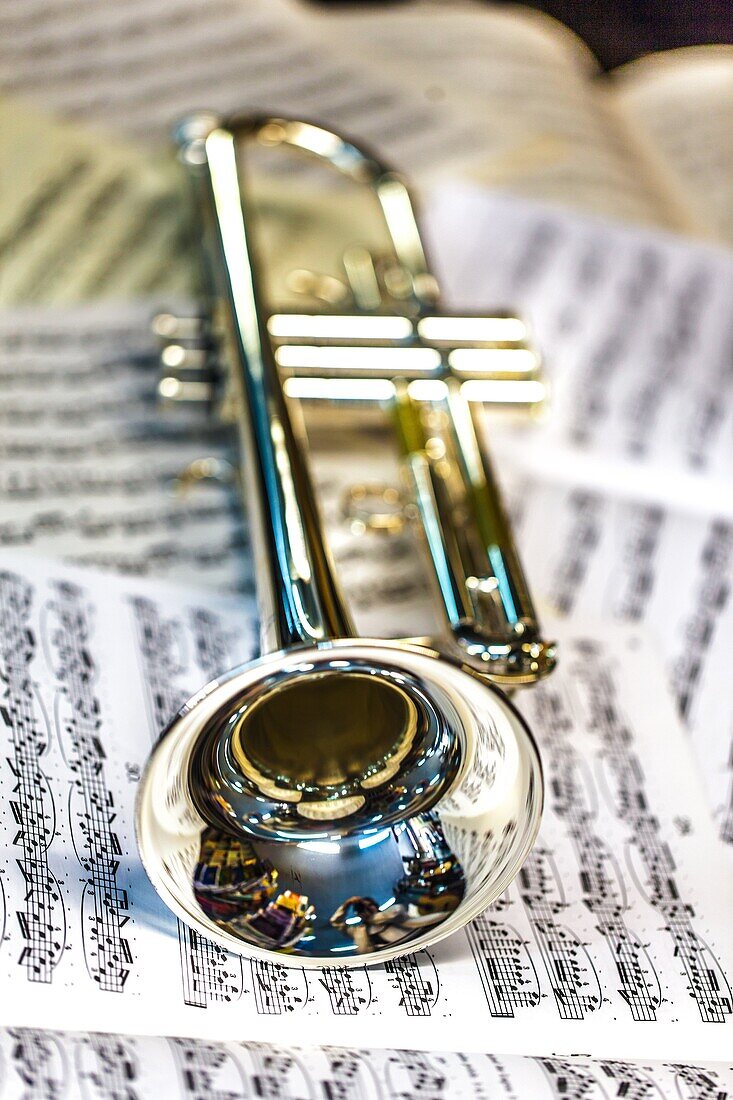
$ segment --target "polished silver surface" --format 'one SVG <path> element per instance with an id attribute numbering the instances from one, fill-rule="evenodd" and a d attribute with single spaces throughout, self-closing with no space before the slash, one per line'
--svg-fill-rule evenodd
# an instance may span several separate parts
<path id="1" fill-rule="evenodd" d="M 143 779 L 138 806 L 138 838 L 144 865 L 159 894 L 183 920 L 226 948 L 262 958 L 283 955 L 304 966 L 380 961 L 436 942 L 469 921 L 507 888 L 531 848 L 541 818 L 543 785 L 538 753 L 523 720 L 498 689 L 431 650 L 396 642 L 339 640 L 272 654 L 209 685 L 188 703 L 160 741 Z"/>
<path id="2" fill-rule="evenodd" d="M 138 842 L 147 873 L 163 899 L 188 924 L 224 947 L 262 958 L 291 958 L 300 965 L 345 965 L 384 960 L 434 942 L 460 927 L 503 892 L 527 856 L 540 824 L 543 785 L 539 757 L 525 723 L 489 676 L 523 684 L 550 670 L 555 650 L 542 640 L 488 460 L 479 445 L 470 412 L 453 375 L 396 385 L 390 408 L 415 493 L 455 654 L 447 657 L 434 644 L 357 639 L 329 555 L 294 411 L 286 399 L 267 323 L 241 177 L 241 136 L 295 143 L 376 187 L 414 302 L 428 306 L 438 291 L 429 274 L 406 189 L 398 179 L 343 139 L 309 123 L 257 119 L 226 125 L 210 115 L 187 119 L 179 134 L 181 153 L 197 188 L 204 219 L 220 358 L 227 371 L 227 403 L 241 443 L 242 486 L 251 532 L 264 656 L 204 687 L 182 710 L 157 743 L 140 784 L 137 811 Z M 455 522 L 463 503 L 470 520 Z"/>

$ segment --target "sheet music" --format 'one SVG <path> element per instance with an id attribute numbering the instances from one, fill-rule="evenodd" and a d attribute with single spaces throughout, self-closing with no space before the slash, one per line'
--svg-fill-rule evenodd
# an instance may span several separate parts
<path id="1" fill-rule="evenodd" d="M 311 1100 L 322 1096 L 332 1100 L 408 1100 L 418 1094 L 428 1100 L 495 1100 L 499 1097 L 539 1100 L 611 1100 L 614 1096 L 635 1100 L 727 1100 L 733 1093 L 733 1067 L 721 1064 L 693 1065 L 596 1061 L 584 1058 L 532 1058 L 393 1050 L 377 1051 L 337 1048 L 309 1049 L 247 1043 L 229 1044 L 178 1039 L 46 1032 L 13 1028 L 0 1031 L 0 1100 L 23 1100 L 31 1094 L 49 1096 L 133 1097 L 137 1100 L 198 1100 L 204 1096 L 240 1100 L 253 1096 L 268 1100 Z"/>
<path id="2" fill-rule="evenodd" d="M 564 664 L 551 682 L 525 695 L 520 704 L 541 738 L 548 783 L 547 806 L 538 845 L 517 881 L 497 904 L 447 942 L 379 967 L 311 971 L 231 957 L 175 919 L 159 902 L 140 867 L 133 838 L 133 805 L 137 780 L 156 733 L 185 697 L 220 668 L 233 665 L 253 651 L 256 626 L 251 602 L 76 570 L 32 556 L 4 553 L 0 569 L 0 661 L 4 747 L 1 779 L 8 792 L 0 817 L 8 857 L 2 872 L 4 988 L 0 1024 L 135 1034 L 165 1032 L 204 1039 L 282 1041 L 285 1034 L 301 1043 L 389 1048 L 397 1033 L 406 1048 L 564 1055 L 579 1051 L 603 1058 L 717 1060 L 725 1056 L 731 1027 L 733 938 L 724 921 L 733 897 L 733 883 L 709 821 L 681 732 L 651 652 L 633 630 L 560 630 Z"/>
<path id="3" fill-rule="evenodd" d="M 626 484 L 633 492 L 706 512 L 733 515 L 733 374 L 730 367 L 733 344 L 733 255 L 726 249 L 690 243 L 665 234 L 619 225 L 458 185 L 437 190 L 428 211 L 436 259 L 453 302 L 484 309 L 487 303 L 509 303 L 528 318 L 544 354 L 552 385 L 551 408 L 546 423 L 503 431 L 495 424 L 492 437 L 505 443 L 506 451 L 534 472 L 563 471 L 571 479 L 598 487 Z"/>
<path id="4" fill-rule="evenodd" d="M 703 518 L 642 501 L 611 497 L 582 489 L 521 479 L 512 490 L 517 535 L 534 589 L 555 609 L 569 615 L 591 615 L 646 624 L 652 629 L 658 652 L 664 660 L 680 714 L 689 731 L 721 838 L 733 846 L 733 686 L 727 673 L 727 657 L 733 650 L 733 522 L 715 517 Z"/>
<path id="5" fill-rule="evenodd" d="M 323 119 L 370 142 L 410 173 L 430 172 L 476 159 L 489 123 L 465 122 L 458 111 L 437 105 L 382 74 L 373 76 L 327 48 L 321 37 L 293 17 L 291 6 L 283 0 L 210 0 L 204 5 L 195 0 L 129 0 L 111 6 L 103 0 L 91 0 L 75 7 L 72 20 L 64 0 L 35 0 L 20 7 L 6 7 L 0 19 L 0 89 L 40 103 L 67 117 L 97 123 L 158 142 L 166 140 L 171 126 L 185 111 L 203 108 L 225 111 L 257 110 Z"/>

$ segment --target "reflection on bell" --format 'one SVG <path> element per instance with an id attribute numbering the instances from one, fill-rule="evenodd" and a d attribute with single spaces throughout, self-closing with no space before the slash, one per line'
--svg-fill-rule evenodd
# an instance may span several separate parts
<path id="1" fill-rule="evenodd" d="M 538 828 L 542 805 L 541 769 L 535 746 L 520 716 L 501 693 L 472 672 L 425 647 L 392 641 L 343 640 L 266 656 L 208 686 L 184 708 L 157 745 L 141 786 L 138 813 L 139 843 L 145 866 L 162 897 L 181 917 L 227 947 L 263 957 L 278 951 L 297 958 L 300 965 L 356 962 L 362 955 L 383 959 L 437 940 L 461 925 L 502 893 L 524 860 Z"/>
<path id="2" fill-rule="evenodd" d="M 200 855 L 193 876 L 193 893 L 204 914 L 234 936 L 247 937 L 265 949 L 282 950 L 323 939 L 323 932 L 340 932 L 343 942 L 334 944 L 331 950 L 347 950 L 350 941 L 358 954 L 370 953 L 382 946 L 398 943 L 411 933 L 438 923 L 458 907 L 464 892 L 464 877 L 459 863 L 448 847 L 436 815 L 428 813 L 409 820 L 406 824 L 368 831 L 358 839 L 357 850 L 374 849 L 388 841 L 396 844 L 406 874 L 394 883 L 394 895 L 380 904 L 374 897 L 349 896 L 328 916 L 328 929 L 318 927 L 318 914 L 306 895 L 278 887 L 279 874 L 268 858 L 259 858 L 256 845 L 236 834 L 210 829 L 202 834 Z"/>

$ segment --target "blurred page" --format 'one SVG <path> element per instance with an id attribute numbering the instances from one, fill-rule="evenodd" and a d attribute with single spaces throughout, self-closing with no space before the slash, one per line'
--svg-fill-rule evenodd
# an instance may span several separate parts
<path id="1" fill-rule="evenodd" d="M 190 260 L 185 263 L 187 222 L 183 212 L 183 178 L 172 162 L 137 150 L 135 146 L 84 127 L 70 125 L 7 97 L 0 99 L 0 153 L 4 167 L 0 183 L 0 303 L 4 305 L 40 301 L 66 303 L 89 297 L 134 297 L 155 291 L 172 294 L 191 293 L 195 286 L 195 271 Z"/>
<path id="2" fill-rule="evenodd" d="M 657 160 L 660 172 L 694 213 L 694 218 L 711 237 L 733 243 L 733 46 L 707 46 L 676 50 L 646 57 L 615 72 L 609 94 L 611 101 L 633 121 L 635 133 L 649 155 Z"/>
<path id="3" fill-rule="evenodd" d="M 549 17 L 518 6 L 412 4 L 385 12 L 382 8 L 315 14 L 306 6 L 297 7 L 340 53 L 359 66 L 367 55 L 370 66 L 422 95 L 426 102 L 448 103 L 475 123 L 477 145 L 483 141 L 484 161 L 471 169 L 471 177 L 525 196 L 560 202 L 593 213 L 691 231 L 697 229 L 684 202 L 674 200 L 657 174 L 648 172 L 635 147 L 628 145 L 626 120 L 618 117 L 595 82 L 598 64 L 579 38 Z M 488 119 L 507 134 L 503 147 L 485 143 L 482 126 Z"/>
<path id="4" fill-rule="evenodd" d="M 161 146 L 173 125 L 186 112 L 197 109 L 233 112 L 287 113 L 322 120 L 373 145 L 410 174 L 424 175 L 470 163 L 480 154 L 485 127 L 467 123 L 458 112 L 426 101 L 417 93 L 331 51 L 316 33 L 292 19 L 292 9 L 282 0 L 133 0 L 111 5 L 104 0 L 93 0 L 71 7 L 62 0 L 34 0 L 29 4 L 5 7 L 0 17 L 0 89 L 49 107 L 62 116 L 105 125 L 111 134 L 130 134 Z"/>
<path id="5" fill-rule="evenodd" d="M 376 1051 L 334 1048 L 316 1049 L 239 1043 L 198 1042 L 194 1040 L 48 1032 L 16 1029 L 0 1031 L 0 1044 L 6 1069 L 0 1088 L 1 1100 L 22 1100 L 33 1086 L 48 1088 L 50 1095 L 86 1095 L 87 1087 L 104 1096 L 123 1087 L 138 1100 L 197 1100 L 202 1096 L 240 1100 L 253 1096 L 283 1100 L 307 1100 L 323 1096 L 331 1100 L 404 1100 L 419 1095 L 429 1100 L 510 1100 L 515 1097 L 545 1100 L 608 1097 L 610 1087 L 621 1097 L 653 1096 L 658 1100 L 723 1100 L 733 1088 L 733 1067 L 719 1064 L 693 1065 L 604 1061 L 581 1058 L 531 1058 L 392 1050 Z"/>
<path id="6" fill-rule="evenodd" d="M 545 357 L 552 395 L 544 422 L 506 431 L 496 425 L 492 434 L 519 463 L 541 474 L 553 468 L 594 487 L 628 487 L 638 495 L 733 517 L 733 377 L 730 366 L 733 337 L 733 255 L 725 249 L 683 241 L 670 235 L 627 227 L 458 185 L 436 190 L 428 212 L 435 254 L 451 302 L 466 309 L 509 305 L 526 318 Z"/>

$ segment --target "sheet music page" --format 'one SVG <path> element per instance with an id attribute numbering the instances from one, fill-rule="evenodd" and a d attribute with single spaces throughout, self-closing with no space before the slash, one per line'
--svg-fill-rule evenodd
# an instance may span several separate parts
<path id="1" fill-rule="evenodd" d="M 406 1100 L 418 1095 L 428 1100 L 524 1100 L 610 1100 L 614 1097 L 662 1100 L 727 1100 L 733 1090 L 733 1067 L 721 1064 L 693 1065 L 599 1061 L 582 1058 L 532 1058 L 396 1050 L 378 1051 L 337 1048 L 310 1049 L 245 1043 L 229 1044 L 181 1039 L 60 1033 L 35 1030 L 0 1029 L 1 1072 L 0 1095 L 1 1100 L 25 1100 L 34 1087 L 51 1096 L 133 1096 L 138 1100 L 199 1100 L 204 1096 L 240 1100 L 255 1096 L 275 1100 L 313 1100 L 321 1096 L 334 1100 Z"/>
<path id="2" fill-rule="evenodd" d="M 300 1043 L 389 1047 L 397 1036 L 405 1048 L 564 1055 L 579 1051 L 602 1058 L 720 1060 L 729 1048 L 733 935 L 725 920 L 733 897 L 733 882 L 708 816 L 678 721 L 651 652 L 632 629 L 558 628 L 564 660 L 555 678 L 522 697 L 521 707 L 540 738 L 547 777 L 547 804 L 539 841 L 523 872 L 499 902 L 465 930 L 433 948 L 378 967 L 312 971 L 230 957 L 177 921 L 159 902 L 140 865 L 133 838 L 133 805 L 138 778 L 154 738 L 184 698 L 218 671 L 242 660 L 255 648 L 252 602 L 62 567 L 34 555 L 5 553 L 0 567 L 0 643 L 5 751 L 1 768 L 8 795 L 0 811 L 7 855 L 2 874 L 4 997 L 0 1006 L 0 1025 L 282 1042 L 286 1031 Z"/>
<path id="3" fill-rule="evenodd" d="M 563 471 L 569 479 L 599 487 L 627 486 L 634 493 L 711 513 L 733 516 L 733 379 L 730 363 L 733 343 L 733 255 L 728 250 L 682 240 L 655 231 L 636 229 L 459 185 L 435 190 L 428 213 L 435 258 L 452 303 L 466 309 L 509 304 L 527 318 L 545 358 L 551 385 L 551 405 L 545 424 L 492 428 L 492 438 L 518 462 L 540 475 L 550 470 Z"/>
<path id="4" fill-rule="evenodd" d="M 466 122 L 456 110 L 429 102 L 410 89 L 330 51 L 319 36 L 293 17 L 291 6 L 281 0 L 129 0 L 111 5 L 104 0 L 90 0 L 71 9 L 63 0 L 36 0 L 19 6 L 6 5 L 0 17 L 0 89 L 51 108 L 61 116 L 93 123 L 161 145 L 168 142 L 171 126 L 187 111 L 202 108 L 225 112 L 260 111 L 323 119 L 373 145 L 402 169 L 419 176 L 473 162 L 483 147 L 494 148 L 504 142 L 505 124 Z"/>
<path id="5" fill-rule="evenodd" d="M 648 153 L 658 158 L 660 170 L 672 186 L 676 186 L 694 212 L 695 220 L 713 237 L 733 245 L 733 137 L 729 120 L 733 109 L 733 46 L 707 46 L 674 50 L 641 59 L 614 72 L 608 98 L 631 120 Z"/>

